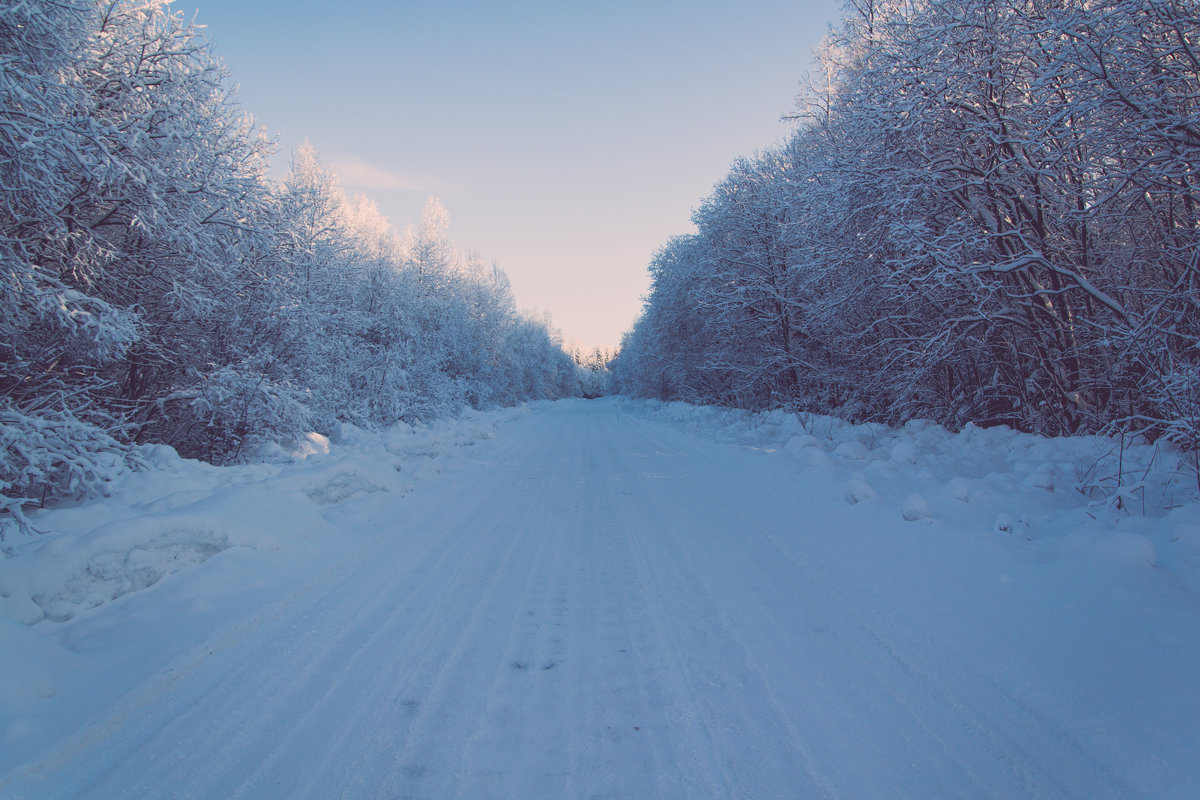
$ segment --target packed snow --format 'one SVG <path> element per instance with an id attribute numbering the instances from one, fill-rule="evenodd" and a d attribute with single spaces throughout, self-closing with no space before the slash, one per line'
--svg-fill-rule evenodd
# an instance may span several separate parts
<path id="1" fill-rule="evenodd" d="M 184 459 L 161 445 L 142 453 L 151 469 L 125 475 L 103 499 L 31 513 L 40 535 L 7 534 L 0 564 L 0 796 L 587 797 L 1200 797 L 1200 501 L 1185 461 L 1167 447 L 1093 437 L 1046 439 L 997 428 L 950 432 L 935 424 L 854 425 L 829 417 L 606 399 L 549 403 L 372 434 L 352 427 L 262 452 L 260 463 L 220 468 Z"/>

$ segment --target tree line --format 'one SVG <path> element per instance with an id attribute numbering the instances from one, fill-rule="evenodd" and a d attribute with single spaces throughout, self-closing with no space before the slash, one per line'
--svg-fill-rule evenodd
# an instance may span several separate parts
<path id="1" fill-rule="evenodd" d="M 860 420 L 896 423 L 922 416 L 950 426 L 1003 424 L 1048 435 L 1117 430 L 1168 438 L 1194 450 L 1200 443 L 1200 8 L 1191 0 L 854 0 L 819 52 L 820 70 L 798 99 L 794 132 L 782 143 L 739 161 L 694 212 L 695 233 L 674 238 L 656 253 L 650 266 L 652 285 L 642 316 L 624 340 L 613 370 L 623 393 L 749 408 L 793 407 Z"/>
<path id="2" fill-rule="evenodd" d="M 296 151 L 289 176 L 278 182 L 268 176 L 274 145 L 238 106 L 227 72 L 198 30 L 160 0 L 60 0 L 0 4 L 0 435 L 0 515 L 23 522 L 27 503 L 99 493 L 115 473 L 139 462 L 142 443 L 167 443 L 184 455 L 223 464 L 243 458 L 259 444 L 313 430 L 327 433 L 343 422 L 371 428 L 451 414 L 466 406 L 482 407 L 578 393 L 577 369 L 550 323 L 518 312 L 500 268 L 458 253 L 446 235 L 446 211 L 432 200 L 418 229 L 397 238 L 369 199 L 347 197 L 310 146 Z"/>

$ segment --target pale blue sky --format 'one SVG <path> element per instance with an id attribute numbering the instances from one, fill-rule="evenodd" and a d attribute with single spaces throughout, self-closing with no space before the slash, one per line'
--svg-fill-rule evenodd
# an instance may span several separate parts
<path id="1" fill-rule="evenodd" d="M 498 261 L 510 276 L 519 305 L 551 312 L 564 337 L 586 346 L 614 347 L 640 309 L 649 257 L 669 236 L 691 231 L 690 211 L 723 175 L 734 158 L 775 142 L 789 130 L 779 119 L 790 110 L 814 48 L 840 14 L 837 0 L 636 3 L 328 2 L 269 0 L 176 0 L 175 9 L 193 9 L 237 80 L 244 107 L 280 138 L 282 165 L 293 147 L 308 138 L 341 176 L 348 191 L 368 194 L 398 230 L 417 220 L 427 196 L 439 196 L 451 215 L 450 235 L 459 247 Z"/>

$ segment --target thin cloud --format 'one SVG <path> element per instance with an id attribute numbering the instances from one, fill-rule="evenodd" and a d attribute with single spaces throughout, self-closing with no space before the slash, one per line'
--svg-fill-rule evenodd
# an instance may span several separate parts
<path id="1" fill-rule="evenodd" d="M 420 181 L 370 164 L 354 156 L 333 160 L 331 167 L 344 187 L 359 190 L 392 190 L 422 192 L 427 191 L 427 187 Z"/>

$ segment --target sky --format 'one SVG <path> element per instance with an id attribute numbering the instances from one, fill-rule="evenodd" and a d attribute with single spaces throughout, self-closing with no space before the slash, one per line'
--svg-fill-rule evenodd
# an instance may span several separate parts
<path id="1" fill-rule="evenodd" d="M 283 175 L 294 147 L 309 140 L 351 194 L 366 193 L 398 231 L 418 222 L 427 197 L 437 196 L 450 213 L 449 235 L 459 249 L 496 262 L 509 275 L 518 306 L 550 314 L 566 340 L 585 348 L 615 348 L 638 314 L 648 287 L 647 267 L 655 250 L 672 236 L 692 232 L 691 213 L 736 158 L 780 141 L 790 130 L 784 120 L 812 63 L 812 52 L 841 13 L 838 0 L 779 0 L 631 2 L 461 2 L 364 0 L 346 4 L 312 0 L 177 0 L 173 8 L 196 17 L 238 83 L 241 103 L 280 142 L 277 169 Z"/>

